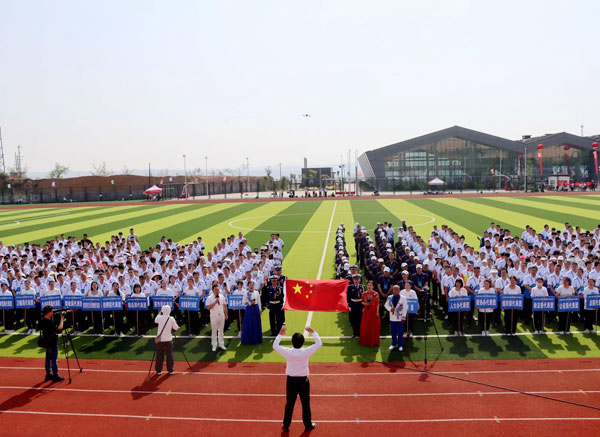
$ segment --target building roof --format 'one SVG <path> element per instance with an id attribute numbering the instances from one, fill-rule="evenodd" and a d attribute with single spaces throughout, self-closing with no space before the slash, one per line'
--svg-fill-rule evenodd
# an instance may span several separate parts
<path id="1" fill-rule="evenodd" d="M 533 144 L 535 145 L 542 144 L 546 147 L 559 146 L 563 146 L 567 145 L 573 147 L 585 150 L 592 150 L 592 146 L 594 139 L 590 137 L 584 137 L 564 132 L 559 132 L 561 133 L 547 134 L 541 136 L 523 139 L 520 142 L 528 145 Z"/>

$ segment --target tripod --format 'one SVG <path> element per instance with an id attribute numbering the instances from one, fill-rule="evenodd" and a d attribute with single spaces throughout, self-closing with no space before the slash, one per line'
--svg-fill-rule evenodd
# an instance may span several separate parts
<path id="1" fill-rule="evenodd" d="M 444 349 L 439 336 L 439 332 L 436 324 L 431 312 L 431 297 L 428 291 L 425 294 L 425 305 L 424 316 L 421 320 L 425 321 L 424 349 L 425 358 L 424 359 L 424 363 L 426 366 L 428 362 L 427 355 L 427 340 L 428 336 L 427 334 L 428 330 L 429 322 L 431 322 L 434 328 L 437 338 L 439 344 L 442 352 L 444 351 Z"/>
<path id="2" fill-rule="evenodd" d="M 72 382 L 68 352 L 69 344 L 72 350 L 80 373 L 84 372 L 82 368 L 78 359 L 75 347 L 74 347 L 71 335 L 67 330 L 63 330 L 61 337 L 66 359 L 68 372 L 68 380 L 70 385 Z"/>

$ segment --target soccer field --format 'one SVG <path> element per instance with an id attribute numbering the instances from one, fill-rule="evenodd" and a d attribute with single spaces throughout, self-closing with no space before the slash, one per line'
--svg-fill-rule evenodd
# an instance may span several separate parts
<path id="1" fill-rule="evenodd" d="M 468 243 L 478 248 L 478 238 L 492 221 L 518 235 L 528 223 L 539 231 L 545 224 L 562 229 L 565 221 L 588 230 L 600 224 L 600 195 L 552 195 L 522 197 L 486 197 L 390 199 L 363 198 L 354 200 L 340 199 L 266 202 L 151 204 L 132 203 L 125 206 L 104 206 L 60 207 L 0 210 L 0 238 L 5 244 L 42 243 L 62 233 L 80 238 L 85 232 L 92 241 L 102 243 L 121 230 L 125 235 L 133 226 L 143 249 L 155 245 L 163 235 L 178 243 L 188 243 L 200 235 L 209 250 L 221 238 L 242 231 L 252 247 L 261 246 L 272 232 L 279 232 L 284 242 L 284 274 L 293 279 L 325 279 L 334 277 L 334 234 L 340 222 L 345 223 L 349 251 L 353 251 L 352 228 L 357 221 L 372 233 L 377 221 L 388 221 L 398 226 L 403 217 L 426 241 L 434 225 L 446 224 L 465 236 Z M 429 325 L 428 357 L 445 360 L 600 356 L 600 342 L 596 335 L 583 334 L 538 336 L 446 337 L 449 331 L 436 313 L 436 324 L 442 339 L 443 352 Z M 322 362 L 389 360 L 422 360 L 424 356 L 424 340 L 416 337 L 406 343 L 404 353 L 387 351 L 390 339 L 383 339 L 381 348 L 361 347 L 352 336 L 347 314 L 286 312 L 286 320 L 289 331 L 302 331 L 309 317 L 312 325 L 324 339 L 326 346 L 316 354 L 315 359 Z M 190 359 L 212 361 L 281 361 L 280 357 L 272 351 L 270 338 L 258 346 L 240 346 L 236 329 L 229 329 L 228 351 L 221 354 L 211 353 L 208 338 L 178 339 L 179 347 L 184 346 Z M 90 358 L 150 359 L 154 344 L 147 338 L 80 337 L 74 340 L 81 355 Z M 35 347 L 35 336 L 0 336 L 0 355 L 40 356 L 41 350 Z M 263 332 L 269 335 L 267 310 L 263 314 Z M 417 321 L 416 334 L 425 334 L 424 326 Z M 465 333 L 478 334 L 480 330 L 473 325 Z M 389 328 L 383 323 L 382 335 L 389 335 Z M 530 327 L 519 326 L 519 331 L 530 333 Z"/>

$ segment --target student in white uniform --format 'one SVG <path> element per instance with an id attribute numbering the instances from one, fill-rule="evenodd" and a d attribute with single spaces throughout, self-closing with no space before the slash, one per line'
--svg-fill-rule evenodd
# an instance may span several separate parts
<path id="1" fill-rule="evenodd" d="M 572 281 L 570 277 L 566 276 L 562 278 L 562 283 L 556 290 L 555 295 L 557 298 L 562 297 L 568 297 L 576 295 L 576 291 L 572 285 Z M 559 331 L 563 334 L 567 334 L 570 330 L 570 325 L 572 316 L 570 312 L 559 312 L 558 317 Z"/>
<path id="2" fill-rule="evenodd" d="M 456 312 L 451 312 L 452 316 L 455 336 L 464 336 L 463 330 L 464 324 L 464 316 L 465 312 L 461 311 Z M 467 297 L 468 293 L 464 286 L 463 280 L 459 278 L 455 280 L 455 285 L 448 293 L 448 298 L 461 297 Z"/>
<path id="3" fill-rule="evenodd" d="M 404 282 L 405 288 L 400 291 L 400 295 L 408 299 L 414 299 L 418 301 L 417 293 L 412 289 L 412 283 L 408 280 Z M 405 315 L 406 322 L 404 327 L 406 331 L 407 338 L 411 337 L 414 331 L 414 320 L 417 315 L 409 314 Z"/>
<path id="4" fill-rule="evenodd" d="M 478 319 L 479 325 L 482 331 L 482 336 L 489 336 L 489 329 L 491 324 L 492 318 L 492 314 L 494 310 L 491 308 L 482 308 L 477 311 L 479 311 L 479 315 Z M 492 286 L 492 281 L 489 279 L 485 279 L 483 282 L 483 287 L 476 291 L 475 294 L 486 295 L 495 295 L 495 290 Z"/>
<path id="5" fill-rule="evenodd" d="M 392 350 L 397 347 L 399 351 L 403 351 L 403 341 L 404 327 L 407 315 L 408 307 L 407 298 L 400 293 L 400 288 L 397 284 L 392 287 L 392 295 L 388 296 L 384 308 L 390 312 L 390 328 L 392 339 L 392 345 L 388 348 Z"/>
<path id="6" fill-rule="evenodd" d="M 206 309 L 210 311 L 210 319 L 212 334 L 212 352 L 216 351 L 217 346 L 223 350 L 227 350 L 224 344 L 224 325 L 227 318 L 227 301 L 225 296 L 220 293 L 219 286 L 215 283 L 212 287 L 212 292 L 206 299 L 205 303 Z"/>
<path id="7" fill-rule="evenodd" d="M 537 297 L 548 297 L 548 292 L 547 288 L 543 286 L 544 280 L 539 276 L 536 280 L 536 286 L 532 287 L 530 292 L 532 300 Z M 544 327 L 544 311 L 534 311 L 533 314 L 533 321 L 534 333 L 539 334 L 543 333 Z"/>
<path id="8" fill-rule="evenodd" d="M 511 336 L 515 336 L 517 323 L 519 316 L 520 311 L 511 309 L 512 310 L 504 310 L 504 322 L 506 329 L 506 333 Z M 511 276 L 509 285 L 502 290 L 502 294 L 511 295 L 517 295 L 521 294 L 521 288 L 517 284 L 517 280 L 516 276 Z"/>

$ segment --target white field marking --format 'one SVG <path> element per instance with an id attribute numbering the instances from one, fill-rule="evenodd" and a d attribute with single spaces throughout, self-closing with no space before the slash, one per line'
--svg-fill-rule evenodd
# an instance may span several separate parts
<path id="1" fill-rule="evenodd" d="M 321 230 L 271 230 L 242 227 L 235 225 L 235 223 L 256 219 L 291 216 L 306 215 L 321 215 L 326 213 L 290 213 L 288 214 L 279 214 L 264 216 L 260 216 L 246 217 L 230 221 L 228 225 L 233 228 L 246 231 L 250 231 L 274 233 L 276 232 L 281 233 L 324 233 L 329 231 Z M 411 213 L 406 213 L 403 215 L 410 216 L 428 218 L 429 220 L 422 223 L 412 224 L 410 226 L 423 226 L 434 222 L 436 220 L 433 216 Z M 356 212 L 355 215 L 368 214 L 376 214 L 381 215 L 381 212 Z"/>
<path id="2" fill-rule="evenodd" d="M 317 275 L 316 280 L 320 280 L 321 279 L 324 263 L 326 258 L 329 245 L 329 240 L 334 217 L 337 204 L 337 199 L 334 203 L 331 215 L 328 229 L 325 240 L 324 247 Z M 310 327 L 312 320 L 313 315 L 313 311 L 309 311 L 307 317 L 305 327 Z M 308 332 L 305 330 L 303 335 L 307 336 Z"/>
<path id="3" fill-rule="evenodd" d="M 591 368 L 587 369 L 554 369 L 532 370 L 486 370 L 464 371 L 440 371 L 430 370 L 436 374 L 449 375 L 495 374 L 522 374 L 575 373 L 600 372 L 600 368 Z M 340 376 L 348 377 L 367 376 L 404 376 L 419 375 L 421 371 L 407 369 L 409 370 L 398 372 L 382 372 L 344 373 L 340 372 L 336 373 L 311 373 L 310 376 L 321 376 L 325 377 Z M 235 372 L 185 371 L 183 372 L 175 372 L 175 374 L 188 375 L 213 376 L 285 376 L 281 373 L 255 372 Z M 132 370 L 110 369 L 91 369 L 86 367 L 84 372 L 109 373 L 136 373 L 147 374 L 149 370 Z M 0 370 L 8 370 L 19 371 L 26 370 L 39 372 L 40 367 L 17 366 L 0 366 Z M 59 370 L 68 370 L 64 367 L 59 367 Z"/>
<path id="4" fill-rule="evenodd" d="M 166 416 L 119 414 L 85 413 L 50 411 L 10 410 L 0 410 L 0 414 L 44 415 L 49 416 L 66 416 L 85 417 L 106 418 L 129 419 L 156 420 L 179 421 L 189 421 L 251 423 L 281 423 L 281 419 L 253 419 L 231 418 L 199 417 Z M 600 417 L 483 417 L 481 418 L 453 418 L 431 419 L 363 419 L 331 420 L 319 420 L 318 423 L 349 423 L 353 424 L 366 423 L 426 423 L 479 422 L 495 422 L 500 423 L 500 421 L 515 422 L 560 421 L 600 421 Z M 294 423 L 301 423 L 301 420 L 293 420 Z"/>
<path id="5" fill-rule="evenodd" d="M 0 227 L 14 226 L 17 225 L 21 224 L 22 222 L 31 221 L 39 219 L 57 216 L 67 215 L 71 213 L 69 212 L 59 212 L 61 213 L 50 214 L 32 217 L 30 218 L 21 218 L 18 220 L 11 220 L 3 222 L 0 221 Z"/>
<path id="6" fill-rule="evenodd" d="M 142 335 L 138 336 L 132 335 L 124 335 L 123 337 L 112 334 L 104 334 L 98 335 L 82 333 L 77 335 L 72 334 L 73 337 L 90 337 L 129 338 L 155 338 L 155 335 Z M 549 331 L 542 334 L 538 334 L 531 332 L 518 332 L 514 335 L 519 336 L 534 337 L 540 335 L 555 335 L 559 336 L 564 335 L 559 331 Z M 352 336 L 319 336 L 323 340 L 331 340 L 352 339 Z M 200 335 L 196 336 L 179 336 L 175 339 L 210 339 L 213 337 L 206 335 Z M 24 332 L 15 332 L 8 334 L 0 331 L 0 337 L 5 336 L 17 335 L 22 336 L 37 335 Z M 433 334 L 427 335 L 411 335 L 412 339 L 436 338 L 438 335 Z M 491 333 L 487 337 L 499 337 L 508 336 L 506 333 Z M 483 337 L 483 334 L 465 334 L 462 338 L 477 337 Z M 453 338 L 457 336 L 452 334 L 439 334 L 440 338 Z M 570 334 L 592 334 L 582 331 L 570 331 Z M 235 336 L 224 336 L 224 339 L 233 339 L 240 338 L 239 334 Z M 273 339 L 277 337 L 263 334 L 263 339 Z M 382 339 L 391 339 L 391 336 L 387 335 L 379 337 Z M 283 339 L 291 339 L 291 336 L 284 336 Z"/>
<path id="7" fill-rule="evenodd" d="M 172 395 L 210 397 L 285 397 L 286 393 L 233 393 L 211 392 L 194 392 L 160 391 L 126 390 L 104 389 L 79 389 L 69 388 L 10 386 L 0 386 L 0 390 L 27 390 L 50 391 L 82 393 L 138 394 L 149 395 L 164 395 L 168 396 Z M 331 397 L 342 398 L 377 397 L 433 397 L 456 396 L 479 396 L 481 397 L 489 395 L 529 395 L 533 394 L 538 395 L 575 394 L 579 395 L 592 394 L 599 394 L 600 390 L 563 390 L 561 391 L 529 391 L 521 393 L 504 391 L 482 392 L 438 392 L 416 393 L 371 393 L 323 394 L 311 394 L 311 397 L 322 397 L 327 398 Z"/>

